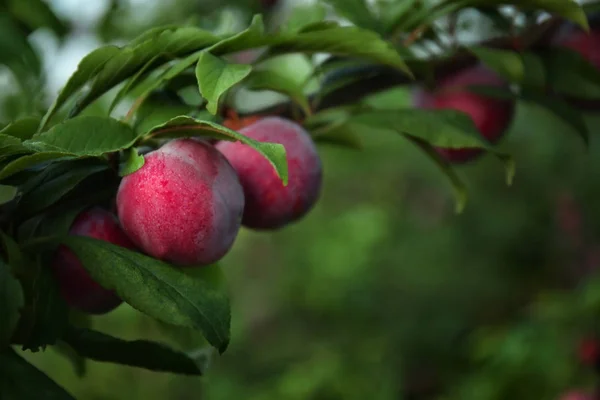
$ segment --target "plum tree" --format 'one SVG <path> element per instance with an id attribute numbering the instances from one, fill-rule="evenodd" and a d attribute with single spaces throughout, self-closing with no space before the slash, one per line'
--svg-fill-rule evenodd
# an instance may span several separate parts
<path id="1" fill-rule="evenodd" d="M 57 279 L 61 294 L 67 303 L 72 307 L 91 314 L 104 314 L 114 309 L 123 302 L 113 291 L 106 289 L 93 280 L 76 255 L 66 246 L 61 245 L 57 250 L 51 265 L 53 272 Z M 115 216 L 108 211 L 98 207 L 94 207 L 84 211 L 77 216 L 68 233 L 72 235 L 85 236 L 105 241 L 134 250 L 134 245 L 121 229 Z"/>
<path id="2" fill-rule="evenodd" d="M 145 156 L 145 163 L 142 168 L 122 179 L 117 194 L 117 210 L 124 230 L 135 244 L 151 256 L 180 265 L 204 265 L 212 263 L 223 257 L 231 247 L 239 230 L 244 206 L 244 198 L 242 188 L 234 170 L 224 157 L 211 145 L 203 141 L 191 139 L 175 139 Z"/>
<path id="3" fill-rule="evenodd" d="M 467 68 L 440 80 L 433 91 L 428 91 L 420 88 L 416 90 L 413 100 L 416 107 L 427 109 L 452 109 L 464 112 L 470 116 L 484 139 L 494 144 L 502 137 L 512 120 L 515 106 L 513 101 L 494 98 L 477 94 L 469 90 L 468 86 L 491 86 L 504 88 L 508 85 L 498 76 L 480 64 L 471 68 Z M 448 161 L 454 163 L 463 163 L 474 159 L 482 153 L 481 149 L 461 148 L 438 148 L 437 151 Z"/>
<path id="4" fill-rule="evenodd" d="M 322 166 L 321 161 L 311 137 L 300 125 L 280 117 L 267 117 L 240 130 L 242 134 L 259 141 L 279 143 L 285 147 L 287 154 L 289 177 L 288 185 L 284 186 L 267 160 L 255 150 L 240 142 L 220 142 L 216 146 L 225 156 L 237 172 L 244 190 L 246 202 L 242 223 L 249 228 L 258 229 L 275 229 L 297 220 L 309 212 L 319 197 L 322 178 Z"/>

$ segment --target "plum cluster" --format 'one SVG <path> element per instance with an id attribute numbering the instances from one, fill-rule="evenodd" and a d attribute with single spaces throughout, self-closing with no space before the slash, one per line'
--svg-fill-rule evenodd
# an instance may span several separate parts
<path id="1" fill-rule="evenodd" d="M 145 161 L 143 167 L 122 179 L 116 195 L 117 218 L 111 212 L 95 207 L 79 214 L 70 228 L 69 234 L 91 237 L 141 252 L 180 267 L 206 266 L 219 260 L 230 250 L 242 225 L 255 230 L 279 229 L 302 218 L 315 204 L 320 194 L 322 178 L 322 164 L 316 148 L 309 134 L 297 123 L 278 117 L 264 117 L 239 130 L 241 134 L 258 141 L 282 144 L 286 150 L 288 166 L 288 184 L 284 186 L 269 161 L 251 147 L 240 142 L 218 142 L 214 145 L 202 139 L 194 138 L 183 138 L 171 140 L 159 148 L 144 155 Z M 62 245 L 57 251 L 52 268 L 59 282 L 62 295 L 69 305 L 87 313 L 103 314 L 117 307 L 122 301 L 112 292 L 95 283 L 75 255 Z"/>

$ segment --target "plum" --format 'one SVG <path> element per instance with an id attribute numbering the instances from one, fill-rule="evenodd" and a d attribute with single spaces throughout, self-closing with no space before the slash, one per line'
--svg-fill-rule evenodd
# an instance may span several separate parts
<path id="1" fill-rule="evenodd" d="M 68 247 L 61 245 L 57 250 L 51 265 L 54 274 L 57 279 L 61 295 L 69 306 L 91 314 L 104 314 L 114 309 L 123 302 L 113 291 L 106 289 L 93 280 L 78 258 Z M 134 249 L 134 245 L 121 229 L 115 216 L 110 212 L 99 207 L 94 207 L 80 213 L 76 218 L 70 228 L 69 234 L 73 235 L 84 236 L 106 241 L 125 248 Z"/>
<path id="2" fill-rule="evenodd" d="M 158 149 L 145 155 L 145 163 L 142 168 L 122 179 L 117 194 L 117 205 L 118 215 L 125 232 L 138 247 L 151 256 L 181 266 L 199 266 L 214 263 L 229 251 L 239 231 L 244 207 L 243 191 L 235 171 L 222 154 L 206 141 L 188 138 L 172 140 Z"/>
<path id="3" fill-rule="evenodd" d="M 258 141 L 280 143 L 285 147 L 287 154 L 289 182 L 284 186 L 271 164 L 254 149 L 240 142 L 221 141 L 216 146 L 225 156 L 236 171 L 243 187 L 246 203 L 242 221 L 244 226 L 254 229 L 276 229 L 298 220 L 309 212 L 316 202 L 320 194 L 322 178 L 322 164 L 315 145 L 310 136 L 300 125 L 280 117 L 268 116 L 242 129 L 240 133 Z"/>
<path id="4" fill-rule="evenodd" d="M 500 77 L 481 65 L 462 70 L 441 80 L 437 85 L 434 91 L 430 92 L 418 89 L 415 94 L 413 101 L 416 107 L 427 109 L 452 109 L 464 112 L 470 116 L 483 138 L 493 144 L 497 143 L 509 126 L 514 114 L 515 105 L 514 101 L 488 97 L 469 91 L 468 85 L 491 86 L 503 88 L 509 86 Z M 474 159 L 484 152 L 480 149 L 474 148 L 437 148 L 438 152 L 448 161 L 454 163 L 463 163 Z"/>

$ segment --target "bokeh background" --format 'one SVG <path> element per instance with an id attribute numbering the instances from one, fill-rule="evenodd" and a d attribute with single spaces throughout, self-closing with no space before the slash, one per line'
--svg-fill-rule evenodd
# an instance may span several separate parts
<path id="1" fill-rule="evenodd" d="M 489 155 L 457 170 L 469 185 L 469 202 L 464 214 L 455 215 L 451 186 L 433 163 L 402 137 L 374 132 L 361 138 L 362 150 L 319 143 L 324 165 L 324 189 L 318 206 L 303 220 L 278 232 L 260 233 L 244 230 L 221 265 L 228 276 L 233 305 L 231 346 L 223 356 L 214 356 L 206 377 L 190 378 L 95 362 L 85 362 L 86 377 L 78 377 L 81 368 L 58 349 L 23 355 L 81 400 L 141 399 L 276 400 L 501 399 L 553 399 L 569 388 L 591 389 L 595 383 L 594 373 L 577 359 L 577 347 L 581 338 L 595 335 L 598 327 L 594 317 L 600 309 L 600 286 L 594 272 L 600 264 L 600 142 L 600 115 L 585 115 L 593 135 L 588 149 L 576 132 L 543 109 L 522 102 L 501 148 L 516 157 L 517 171 L 513 186 L 506 186 L 502 162 Z M 222 31 L 244 29 L 253 13 L 260 11 L 260 1 L 181 0 L 51 0 L 51 8 L 71 26 L 62 39 L 48 29 L 37 29 L 27 37 L 41 57 L 44 83 L 40 101 L 49 104 L 85 54 L 104 43 L 124 43 L 149 27 L 170 23 L 190 23 Z M 126 339 L 153 338 L 187 350 L 202 349 L 203 340 L 185 331 L 168 330 L 124 304 L 108 315 L 93 318 L 93 328 Z M 0 116 L 5 123 L 19 113 L 22 100 L 16 81 L 7 68 L 0 75 Z M 397 88 L 367 99 L 374 103 L 406 105 L 411 101 L 408 88 Z M 284 20 L 293 6 L 310 1 L 284 1 L 266 14 L 271 27 Z M 286 60 L 301 78 L 310 72 L 308 60 L 294 55 Z M 281 99 L 267 92 L 241 103 L 261 106 Z M 473 23 L 470 35 L 476 39 L 488 33 L 486 26 Z M 109 104 L 100 102 L 91 112 L 102 112 Z"/>

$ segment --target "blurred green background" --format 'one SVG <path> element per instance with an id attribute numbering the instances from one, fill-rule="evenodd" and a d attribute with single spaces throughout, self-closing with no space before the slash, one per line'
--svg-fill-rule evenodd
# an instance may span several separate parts
<path id="1" fill-rule="evenodd" d="M 73 364 L 55 349 L 24 356 L 82 400 L 137 399 L 279 400 L 446 399 L 553 399 L 571 387 L 591 388 L 595 384 L 592 371 L 580 365 L 575 354 L 579 338 L 596 333 L 595 316 L 600 308 L 600 286 L 593 276 L 600 259 L 600 208 L 596 205 L 600 190 L 600 114 L 585 116 L 593 135 L 588 150 L 573 130 L 545 110 L 524 103 L 518 105 L 516 117 L 500 147 L 515 156 L 518 168 L 513 186 L 506 187 L 502 162 L 490 155 L 457 170 L 469 185 L 469 202 L 464 214 L 455 215 L 451 186 L 433 163 L 402 137 L 377 133 L 362 138 L 362 151 L 320 143 L 325 175 L 324 188 L 319 204 L 305 219 L 278 232 L 260 233 L 243 230 L 222 265 L 228 277 L 233 306 L 231 346 L 223 356 L 214 356 L 207 376 L 191 378 L 87 361 L 87 376 L 79 378 Z M 191 22 L 213 29 L 242 29 L 251 14 L 260 10 L 259 2 L 245 1 L 142 0 L 114 1 L 55 0 L 50 3 L 55 11 L 72 25 L 70 33 L 60 40 L 48 30 L 34 31 L 29 38 L 42 56 L 48 102 L 72 72 L 83 55 L 105 42 L 119 43 L 154 25 Z M 126 339 L 153 338 L 187 350 L 203 347 L 203 341 L 187 332 L 172 332 L 124 305 L 109 314 L 92 320 L 95 329 Z M 8 121 L 20 104 L 9 74 L 3 72 L 0 93 L 3 119 Z M 372 97 L 371 102 L 405 104 L 410 100 L 406 88 Z M 285 17 L 293 1 L 268 12 L 272 24 Z"/>

